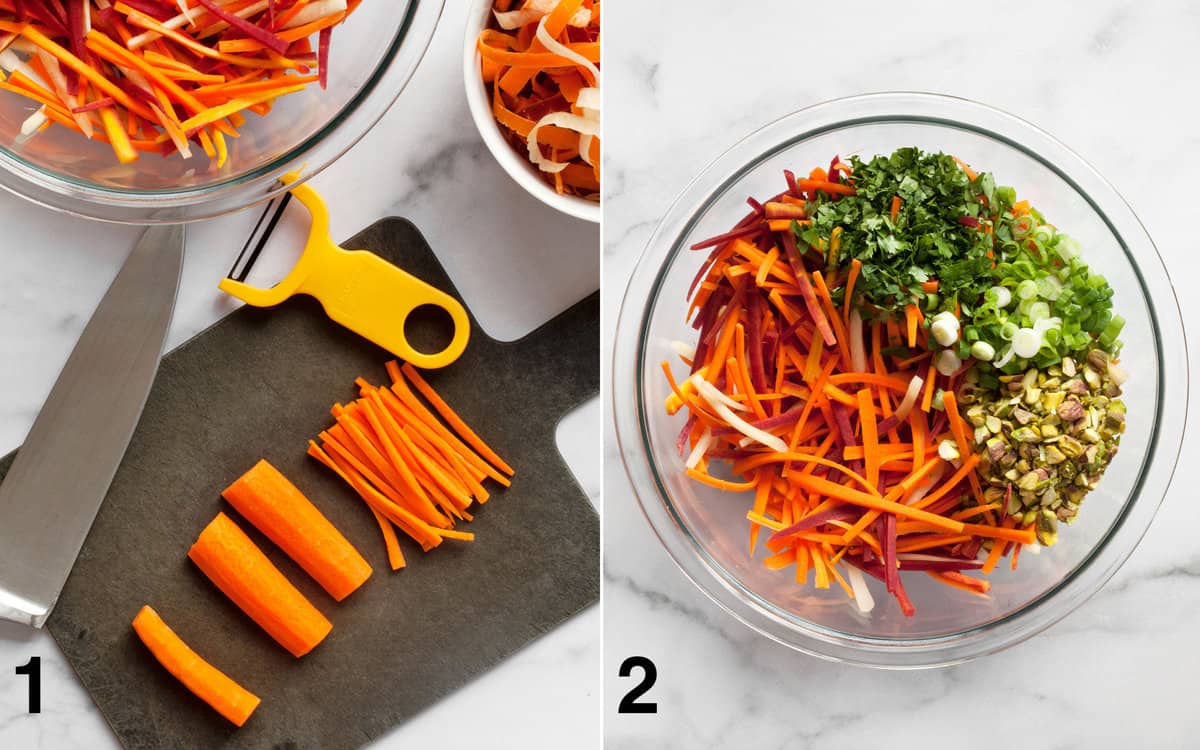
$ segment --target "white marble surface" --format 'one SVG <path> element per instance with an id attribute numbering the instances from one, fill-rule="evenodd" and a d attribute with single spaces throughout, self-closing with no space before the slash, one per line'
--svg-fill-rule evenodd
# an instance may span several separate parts
<path id="1" fill-rule="evenodd" d="M 505 339 L 520 337 L 596 289 L 599 272 L 597 227 L 560 216 L 525 194 L 495 164 L 472 127 L 462 89 L 460 66 L 465 4 L 451 0 L 424 63 L 392 111 L 365 140 L 313 183 L 330 202 L 334 237 L 344 238 L 385 215 L 404 215 L 418 224 L 489 335 Z M 6 228 L 0 250 L 0 454 L 19 445 L 80 331 L 138 233 L 135 229 L 93 224 L 38 209 L 13 196 L 0 193 L 0 226 Z M 593 747 L 599 745 L 600 614 L 595 606 L 375 743 L 372 747 Z M 49 750 L 116 747 L 116 741 L 49 637 L 14 625 L 0 624 L 0 748 Z M 168 345 L 174 347 L 233 308 L 215 287 L 236 256 L 257 215 L 256 211 L 192 226 L 180 298 Z M 596 399 L 564 419 L 558 434 L 565 457 L 594 503 L 599 497 L 600 407 Z M 12 671 L 34 654 L 43 657 L 43 714 L 25 715 L 25 680 Z M 264 254 L 263 277 L 278 279 L 295 252 L 282 231 Z"/>
<path id="2" fill-rule="evenodd" d="M 604 255 L 605 340 L 610 342 L 625 281 L 658 219 L 676 195 L 710 160 L 747 133 L 795 109 L 826 99 L 878 90 L 928 90 L 983 100 L 1034 122 L 1068 143 L 1115 183 L 1148 228 L 1180 289 L 1186 322 L 1200 321 L 1200 298 L 1190 291 L 1197 271 L 1193 186 L 1200 163 L 1196 100 L 1188 94 L 1200 76 L 1200 6 L 1183 0 L 1135 5 L 1111 0 L 1089 3 L 1015 1 L 996 6 L 956 2 L 729 3 L 722 0 L 611 0 L 606 6 L 606 193 Z M 1142 545 L 1116 577 L 1090 602 L 1049 631 L 1008 652 L 937 672 L 885 673 L 824 663 L 768 641 L 719 610 L 678 572 L 640 514 L 619 461 L 606 413 L 604 649 L 606 746 L 613 748 L 816 748 L 885 746 L 891 748 L 1196 748 L 1200 721 L 1190 666 L 1200 594 L 1200 556 L 1194 539 L 1200 508 L 1194 501 L 1198 447 L 1193 436 L 1186 444 L 1173 488 Z M 619 663 L 632 653 L 656 660 L 658 716 L 618 716 L 615 706 L 631 682 L 616 678 Z"/>

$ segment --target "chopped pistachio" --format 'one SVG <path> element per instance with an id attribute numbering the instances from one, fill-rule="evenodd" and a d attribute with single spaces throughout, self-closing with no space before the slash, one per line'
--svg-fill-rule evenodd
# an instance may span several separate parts
<path id="1" fill-rule="evenodd" d="M 961 455 L 956 444 L 953 440 L 947 439 L 940 442 L 938 448 L 938 454 L 943 460 L 952 461 L 960 459 Z"/>
<path id="2" fill-rule="evenodd" d="M 1058 518 L 1054 512 L 1048 509 L 1044 509 L 1036 514 L 1036 523 L 1035 530 L 1038 541 L 1044 546 L 1051 546 L 1057 542 L 1057 536 Z"/>
<path id="3" fill-rule="evenodd" d="M 1037 427 L 1033 426 L 1025 426 L 1014 430 L 1011 434 L 1012 439 L 1024 443 L 1030 443 L 1040 441 L 1040 433 Z"/>
<path id="4" fill-rule="evenodd" d="M 1093 490 L 1115 452 L 1126 422 L 1126 407 L 1120 399 L 1120 386 L 1112 380 L 1107 355 L 1100 351 L 1081 366 L 1072 358 L 1040 371 L 1032 368 L 1020 374 L 999 376 L 1000 392 L 973 384 L 970 371 L 962 388 L 972 394 L 972 405 L 964 413 L 973 426 L 981 459 L 978 471 L 985 484 L 985 498 L 990 502 L 1005 502 L 1006 513 L 1027 523 L 1038 522 L 1038 539 L 1043 544 L 1052 544 L 1057 537 L 1057 521 L 1071 522 L 1087 492 Z"/>

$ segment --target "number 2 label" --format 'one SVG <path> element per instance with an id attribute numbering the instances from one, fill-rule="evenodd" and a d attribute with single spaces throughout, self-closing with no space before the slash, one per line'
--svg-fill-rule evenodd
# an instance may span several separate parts
<path id="1" fill-rule="evenodd" d="M 618 713 L 657 714 L 658 707 L 656 702 L 638 702 L 654 685 L 657 678 L 657 668 L 653 661 L 643 656 L 632 656 L 623 661 L 619 669 L 619 676 L 625 678 L 630 677 L 634 668 L 640 668 L 643 673 L 642 681 L 628 692 L 620 702 L 618 708 Z"/>

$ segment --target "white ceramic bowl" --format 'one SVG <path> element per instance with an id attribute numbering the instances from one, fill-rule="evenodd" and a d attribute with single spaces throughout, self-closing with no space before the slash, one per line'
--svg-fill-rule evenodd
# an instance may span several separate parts
<path id="1" fill-rule="evenodd" d="M 472 7 L 469 13 L 464 36 L 463 67 L 466 94 L 472 118 L 483 140 L 492 154 L 509 176 L 529 193 L 544 203 L 568 215 L 595 223 L 600 223 L 601 211 L 599 203 L 570 195 L 561 195 L 542 179 L 536 167 L 524 156 L 517 153 L 506 139 L 492 114 L 489 96 L 480 72 L 480 56 L 476 47 L 477 38 L 488 22 L 493 4 L 492 0 L 472 0 Z"/>

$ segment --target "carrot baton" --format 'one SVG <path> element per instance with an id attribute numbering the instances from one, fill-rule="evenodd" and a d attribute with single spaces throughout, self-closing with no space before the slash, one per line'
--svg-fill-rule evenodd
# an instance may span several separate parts
<path id="1" fill-rule="evenodd" d="M 238 727 L 242 727 L 260 704 L 260 699 L 198 655 L 172 630 L 150 606 L 143 606 L 132 622 L 134 631 L 158 661 L 189 690 Z"/>
<path id="2" fill-rule="evenodd" d="M 402 372 L 414 386 L 458 433 L 460 437 L 464 440 L 482 456 L 503 472 L 511 476 L 516 472 L 476 434 L 417 372 L 410 364 L 406 363 L 401 368 Z"/>
<path id="3" fill-rule="evenodd" d="M 318 645 L 332 629 L 332 625 L 288 580 L 237 525 L 223 513 L 219 513 L 204 530 L 189 551 L 188 556 L 215 585 L 264 630 L 296 657 L 305 655 Z"/>
<path id="4" fill-rule="evenodd" d="M 338 601 L 343 600 L 362 585 L 371 575 L 373 569 L 328 519 L 281 473 L 267 461 L 261 460 L 223 492 L 223 496 L 243 516 L 284 551 Z"/>

